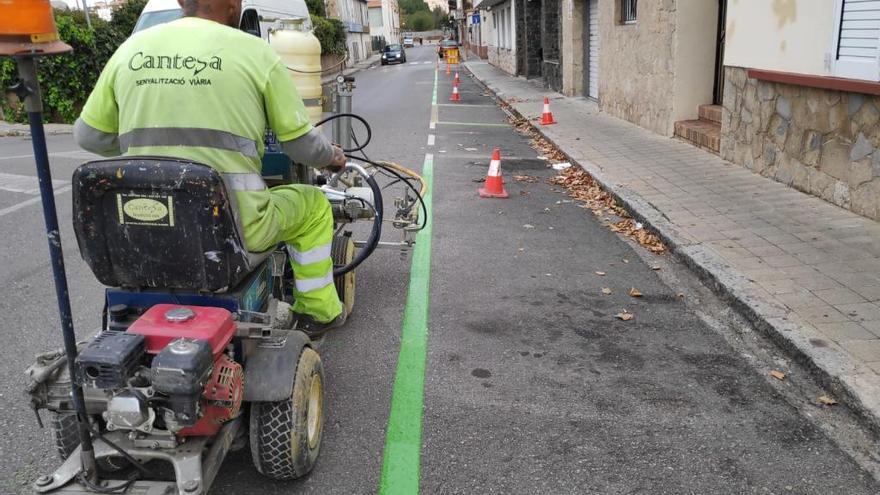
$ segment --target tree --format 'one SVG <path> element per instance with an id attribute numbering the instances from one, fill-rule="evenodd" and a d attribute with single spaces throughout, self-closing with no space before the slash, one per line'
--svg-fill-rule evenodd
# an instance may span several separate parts
<path id="1" fill-rule="evenodd" d="M 421 11 L 430 12 L 430 8 L 424 0 L 399 0 L 398 5 L 402 14 L 407 15 L 414 14 Z"/>
<path id="2" fill-rule="evenodd" d="M 306 0 L 306 4 L 309 12 L 312 16 L 326 17 L 326 8 L 323 0 Z"/>
<path id="3" fill-rule="evenodd" d="M 444 10 L 438 6 L 432 9 L 431 12 L 433 20 L 434 29 L 442 29 L 448 27 L 452 27 L 449 14 Z"/>
<path id="4" fill-rule="evenodd" d="M 139 16 L 146 5 L 147 0 L 128 0 L 113 11 L 110 23 L 111 27 L 117 32 L 119 37 L 123 40 L 127 38 L 132 32 Z"/>
<path id="5" fill-rule="evenodd" d="M 414 31 L 427 31 L 434 28 L 434 20 L 430 12 L 431 11 L 423 10 L 422 11 L 418 11 L 406 17 L 405 26 L 408 29 Z"/>

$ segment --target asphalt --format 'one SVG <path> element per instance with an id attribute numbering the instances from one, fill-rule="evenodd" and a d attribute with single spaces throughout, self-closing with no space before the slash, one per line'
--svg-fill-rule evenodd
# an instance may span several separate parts
<path id="1" fill-rule="evenodd" d="M 436 130 L 429 130 L 434 69 L 433 47 L 408 49 L 408 65 L 371 68 L 358 73 L 354 109 L 373 123 L 373 140 L 367 154 L 418 168 L 427 153 L 434 154 L 434 222 L 430 313 L 421 460 L 421 493 L 835 493 L 858 494 L 880 493 L 874 477 L 848 454 L 854 449 L 826 431 L 849 426 L 846 409 L 806 411 L 768 379 L 766 372 L 712 324 L 651 265 L 662 264 L 664 271 L 687 270 L 666 257 L 657 260 L 608 230 L 600 221 L 542 180 L 553 174 L 522 137 L 512 130 L 490 96 L 464 76 L 460 106 L 448 102 L 452 78 L 440 72 Z M 359 268 L 356 310 L 346 328 L 327 337 L 319 349 L 326 369 L 326 429 L 319 464 L 307 478 L 289 484 L 268 481 L 253 470 L 247 449 L 229 455 L 211 493 L 272 494 L 377 492 L 409 270 L 397 251 L 381 251 Z M 0 252 L 0 310 L 4 316 L 5 345 L 0 346 L 1 493 L 26 494 L 29 481 L 56 465 L 50 434 L 39 430 L 21 395 L 24 369 L 35 353 L 61 344 L 39 205 L 31 204 L 0 216 L 4 248 Z M 78 335 L 85 336 L 98 327 L 102 289 L 79 258 L 70 228 L 70 193 L 59 193 L 58 200 Z M 475 193 L 494 146 L 501 148 L 509 200 L 482 200 Z M 0 138 L 0 165 L 3 173 L 33 175 L 31 161 L 26 137 Z M 85 155 L 65 153 L 52 155 L 55 177 L 64 181 Z M 33 196 L 0 189 L 0 212 Z M 51 136 L 52 152 L 75 152 L 70 136 Z M 618 321 L 613 315 L 625 309 L 636 316 L 630 321 Z M 538 182 L 518 182 L 512 175 L 537 176 Z M 645 295 L 635 300 L 626 293 L 633 286 Z M 385 240 L 397 239 L 389 228 Z"/>

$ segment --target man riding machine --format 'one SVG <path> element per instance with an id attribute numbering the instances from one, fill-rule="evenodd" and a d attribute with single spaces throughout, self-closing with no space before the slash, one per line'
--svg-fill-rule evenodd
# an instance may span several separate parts
<path id="1" fill-rule="evenodd" d="M 75 138 L 83 148 L 110 158 L 83 164 L 73 175 L 74 227 L 82 256 L 106 289 L 103 330 L 74 349 L 45 353 L 29 368 L 31 407 L 53 411 L 52 425 L 64 464 L 51 475 L 39 477 L 33 488 L 40 493 L 116 493 L 137 488 L 137 493 L 206 494 L 228 450 L 249 444 L 255 467 L 270 478 L 291 479 L 308 474 L 317 460 L 323 428 L 323 369 L 313 341 L 344 323 L 351 308 L 352 270 L 378 246 L 383 208 L 381 191 L 371 173 L 353 163 L 309 123 L 305 108 L 281 60 L 263 40 L 236 29 L 242 0 L 180 0 L 186 17 L 133 35 L 108 61 L 74 128 Z M 281 185 L 269 188 L 260 173 L 266 129 L 275 135 L 283 151 L 301 164 L 337 171 L 327 182 L 337 185 L 341 172 L 355 173 L 370 186 L 343 190 L 313 187 L 314 177 L 293 166 Z M 333 235 L 338 222 L 374 218 L 371 234 L 357 255 L 351 237 Z M 412 227 L 414 198 L 398 200 L 395 226 Z M 38 89 L 34 69 L 19 61 L 23 82 Z"/>

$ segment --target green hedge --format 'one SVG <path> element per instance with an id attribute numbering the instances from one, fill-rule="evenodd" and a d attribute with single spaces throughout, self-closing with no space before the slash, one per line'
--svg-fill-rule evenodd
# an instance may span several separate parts
<path id="1" fill-rule="evenodd" d="M 315 15 L 311 15 L 314 33 L 320 42 L 322 49 L 322 54 L 329 54 L 342 55 L 346 53 L 346 31 L 343 23 L 337 19 L 327 18 Z"/>
<path id="2" fill-rule="evenodd" d="M 72 123 L 77 118 L 102 69 L 116 48 L 130 35 L 137 17 L 147 0 L 129 0 L 129 2 L 117 11 L 109 23 L 92 15 L 92 31 L 88 27 L 82 11 L 55 11 L 55 18 L 60 38 L 73 47 L 74 51 L 65 55 L 42 57 L 39 61 L 39 77 L 42 93 L 46 121 Z M 27 121 L 24 110 L 18 102 L 7 98 L 0 98 L 0 107 L 6 120 L 21 122 Z M 10 58 L 0 59 L 0 85 L 7 87 L 17 79 L 15 64 Z"/>

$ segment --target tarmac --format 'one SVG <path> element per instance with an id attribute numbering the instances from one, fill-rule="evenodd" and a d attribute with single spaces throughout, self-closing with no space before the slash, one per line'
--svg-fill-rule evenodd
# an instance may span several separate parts
<path id="1" fill-rule="evenodd" d="M 846 403 L 873 431 L 880 431 L 880 293 L 880 224 L 759 175 L 678 140 L 661 136 L 601 112 L 595 102 L 582 97 L 567 97 L 541 87 L 539 82 L 512 76 L 482 60 L 472 60 L 462 64 L 499 99 L 507 103 L 514 116 L 528 119 L 536 131 L 556 146 L 573 163 L 592 175 L 634 218 L 660 237 L 704 282 L 799 363 L 803 364 L 836 399 Z M 544 96 L 549 96 L 556 125 L 543 126 L 539 124 Z"/>

